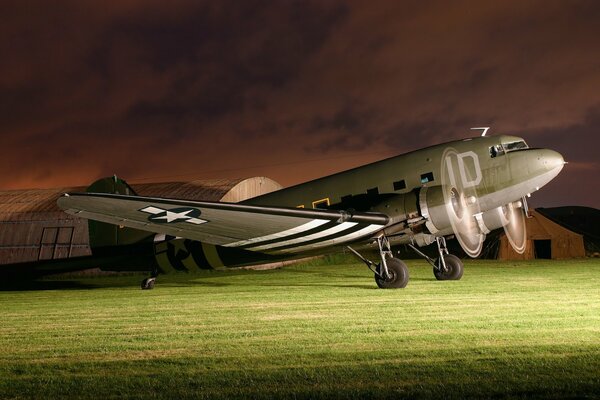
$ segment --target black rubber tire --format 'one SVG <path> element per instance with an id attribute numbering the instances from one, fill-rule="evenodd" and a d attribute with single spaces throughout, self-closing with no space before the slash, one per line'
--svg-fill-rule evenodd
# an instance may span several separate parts
<path id="1" fill-rule="evenodd" d="M 392 258 L 385 261 L 388 269 L 389 274 L 391 275 L 390 279 L 384 279 L 375 274 L 375 280 L 378 287 L 383 289 L 398 288 L 405 288 L 409 280 L 409 272 L 407 267 L 405 263 L 399 259 L 395 258 Z"/>
<path id="2" fill-rule="evenodd" d="M 456 256 L 451 254 L 444 255 L 444 260 L 448 271 L 443 271 L 437 268 L 433 268 L 433 272 L 437 280 L 460 280 L 463 275 L 464 269 L 462 260 Z M 439 258 L 437 262 L 439 264 Z"/>
<path id="3" fill-rule="evenodd" d="M 154 288 L 155 284 L 155 278 L 147 278 L 143 280 L 141 284 L 141 289 L 144 290 L 150 290 Z"/>

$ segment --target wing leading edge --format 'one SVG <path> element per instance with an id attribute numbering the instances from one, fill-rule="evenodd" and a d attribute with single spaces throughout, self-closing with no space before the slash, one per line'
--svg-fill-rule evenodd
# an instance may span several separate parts
<path id="1" fill-rule="evenodd" d="M 344 211 L 259 206 L 214 202 L 202 202 L 100 193 L 69 193 L 59 198 L 57 203 L 65 212 L 85 218 L 127 227 L 200 241 L 205 243 L 271 254 L 285 254 L 308 251 L 323 247 L 347 243 L 371 236 L 385 227 L 390 220 L 386 215 L 379 213 L 351 213 Z"/>

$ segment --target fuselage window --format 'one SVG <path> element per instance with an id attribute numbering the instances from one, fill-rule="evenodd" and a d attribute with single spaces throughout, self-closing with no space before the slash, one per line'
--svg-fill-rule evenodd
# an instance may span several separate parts
<path id="1" fill-rule="evenodd" d="M 397 181 L 393 182 L 393 186 L 395 191 L 400 190 L 402 190 L 406 188 L 406 185 L 405 180 L 399 180 L 401 181 Z"/>
<path id="2" fill-rule="evenodd" d="M 505 154 L 505 152 L 503 147 L 500 143 L 499 145 L 495 145 L 490 147 L 490 156 L 493 158 L 497 156 L 500 156 Z"/>
<path id="3" fill-rule="evenodd" d="M 518 141 L 514 142 L 508 143 L 503 144 L 505 151 L 508 152 L 525 149 L 529 148 L 525 141 Z"/>
<path id="4" fill-rule="evenodd" d="M 325 199 L 318 200 L 313 202 L 312 204 L 313 208 L 317 208 L 326 209 L 330 204 L 330 200 L 329 198 L 325 198 Z"/>
<path id="5" fill-rule="evenodd" d="M 377 187 L 373 188 L 367 190 L 367 195 L 378 195 L 379 193 L 379 191 Z"/>
<path id="6" fill-rule="evenodd" d="M 433 173 L 431 172 L 427 172 L 429 173 L 422 174 L 421 177 L 421 183 L 424 184 L 428 183 L 429 182 L 434 181 Z"/>

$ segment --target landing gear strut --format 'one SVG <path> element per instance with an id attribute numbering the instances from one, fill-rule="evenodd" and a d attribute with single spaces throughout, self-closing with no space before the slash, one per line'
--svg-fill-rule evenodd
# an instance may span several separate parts
<path id="1" fill-rule="evenodd" d="M 407 266 L 399 258 L 393 258 L 393 256 L 389 242 L 386 236 L 379 236 L 377 240 L 381 261 L 378 265 L 364 257 L 349 246 L 346 247 L 364 262 L 370 270 L 374 273 L 376 283 L 379 288 L 403 288 L 407 285 L 409 278 L 409 274 Z"/>
<path id="2" fill-rule="evenodd" d="M 147 278 L 144 279 L 141 283 L 141 289 L 144 290 L 150 290 L 154 288 L 156 279 L 158 275 L 158 271 L 157 270 L 153 270 L 151 274 L 151 277 Z"/>
<path id="3" fill-rule="evenodd" d="M 460 280 L 464 270 L 462 261 L 456 256 L 449 253 L 447 249 L 446 242 L 444 237 L 436 237 L 436 241 L 438 249 L 439 257 L 436 261 L 422 252 L 413 245 L 409 244 L 412 249 L 428 261 L 433 267 L 433 273 L 437 280 Z"/>

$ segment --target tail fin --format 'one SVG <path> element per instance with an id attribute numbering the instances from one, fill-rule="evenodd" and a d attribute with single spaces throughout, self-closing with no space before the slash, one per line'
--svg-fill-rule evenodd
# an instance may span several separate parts
<path id="1" fill-rule="evenodd" d="M 143 242 L 153 241 L 154 234 L 149 232 L 110 224 L 91 220 L 89 220 L 89 234 L 90 246 L 94 254 L 102 250 L 99 249 L 121 245 L 128 245 Z M 115 176 L 100 179 L 91 184 L 86 190 L 87 192 L 100 193 L 109 193 L 127 195 L 133 196 L 137 195 L 127 182 L 119 178 Z"/>

